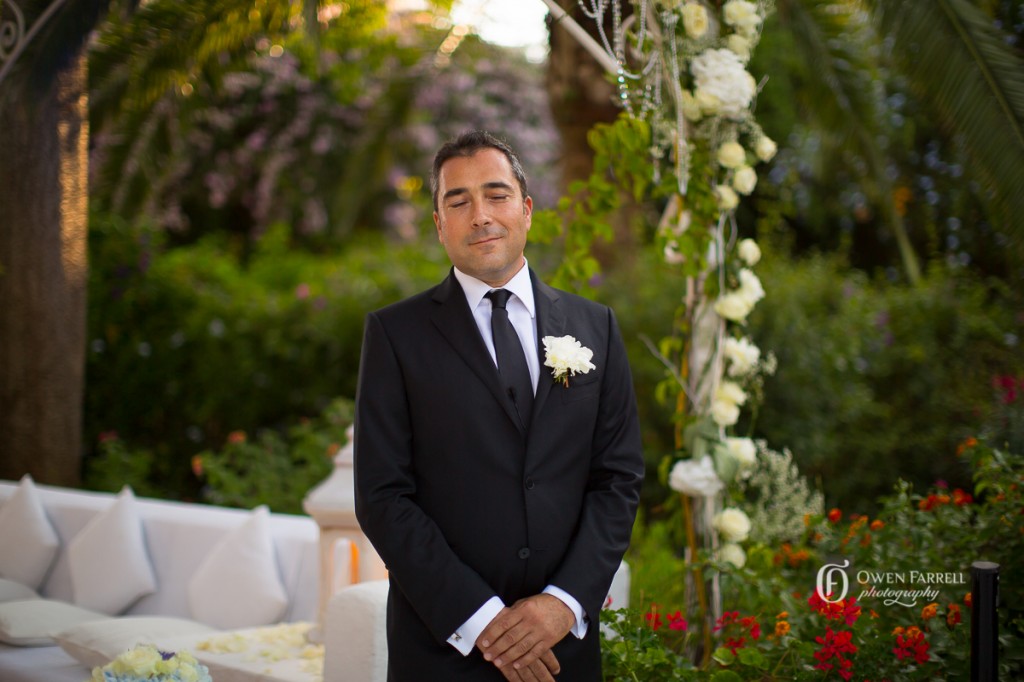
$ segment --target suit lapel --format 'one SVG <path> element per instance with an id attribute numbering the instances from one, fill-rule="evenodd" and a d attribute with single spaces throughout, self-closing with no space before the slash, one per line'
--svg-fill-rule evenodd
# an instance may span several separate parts
<path id="1" fill-rule="evenodd" d="M 507 415 L 521 432 L 525 435 L 522 424 L 508 396 L 504 393 L 496 367 L 479 332 L 473 315 L 468 306 L 464 293 L 452 271 L 448 278 L 438 286 L 432 298 L 437 304 L 431 314 L 432 321 L 457 354 L 462 359 L 490 390 Z"/>
<path id="2" fill-rule="evenodd" d="M 554 384 L 549 368 L 544 365 L 545 358 L 543 340 L 544 336 L 561 336 L 565 334 L 567 318 L 560 301 L 560 293 L 556 290 L 540 281 L 531 269 L 531 278 L 534 288 L 537 322 L 538 353 L 540 372 L 531 423 L 536 423 L 536 419 L 548 397 Z"/>

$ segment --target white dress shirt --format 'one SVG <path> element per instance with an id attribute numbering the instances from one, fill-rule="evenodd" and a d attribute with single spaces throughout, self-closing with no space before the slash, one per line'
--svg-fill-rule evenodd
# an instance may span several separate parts
<path id="1" fill-rule="evenodd" d="M 506 307 L 511 322 L 524 349 L 538 349 L 535 300 L 527 263 L 524 257 L 524 266 L 502 287 L 512 293 Z M 495 288 L 455 268 L 454 274 L 462 287 L 478 328 L 493 361 L 497 364 L 491 328 L 492 302 L 484 296 Z M 506 605 L 498 596 L 493 596 L 446 640 L 465 656 L 471 653 L 479 636 L 487 626 Z M 578 600 L 556 586 L 549 585 L 542 591 L 561 600 L 575 615 L 575 624 L 570 632 L 581 640 L 586 634 L 589 622 Z M 535 392 L 539 381 L 540 364 L 537 352 L 525 352 L 532 383 Z"/>

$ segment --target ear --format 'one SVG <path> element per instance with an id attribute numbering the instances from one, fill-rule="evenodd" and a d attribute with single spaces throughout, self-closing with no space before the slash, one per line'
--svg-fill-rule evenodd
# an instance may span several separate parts
<path id="1" fill-rule="evenodd" d="M 433 214 L 433 219 L 434 221 L 438 239 L 440 243 L 444 243 L 442 232 L 442 226 L 440 217 L 438 212 L 436 210 Z"/>
<path id="2" fill-rule="evenodd" d="M 532 226 L 532 212 L 533 206 L 532 197 L 526 196 L 523 203 L 523 207 L 524 217 L 526 218 L 527 232 Z"/>

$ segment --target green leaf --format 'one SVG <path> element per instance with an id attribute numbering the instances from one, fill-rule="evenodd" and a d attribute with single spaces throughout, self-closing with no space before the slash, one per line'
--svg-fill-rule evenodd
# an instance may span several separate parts
<path id="1" fill-rule="evenodd" d="M 724 647 L 719 647 L 713 653 L 712 657 L 715 661 L 724 666 L 728 666 L 735 662 L 736 658 L 732 651 Z M 724 671 L 735 675 L 735 673 L 729 671 Z M 714 679 L 718 679 L 717 674 Z M 737 675 L 735 679 L 740 679 Z M 726 680 L 731 678 L 722 678 Z"/>

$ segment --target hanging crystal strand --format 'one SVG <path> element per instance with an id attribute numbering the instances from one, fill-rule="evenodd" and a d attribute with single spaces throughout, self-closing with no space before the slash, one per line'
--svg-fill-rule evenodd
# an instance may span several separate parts
<path id="1" fill-rule="evenodd" d="M 676 118 L 675 151 L 678 188 L 680 194 L 686 196 L 688 188 L 689 172 L 689 148 L 687 124 L 683 110 L 683 98 L 676 32 L 678 20 L 678 14 L 667 12 L 662 15 L 665 32 L 669 35 L 670 57 L 669 62 L 670 78 Z"/>

